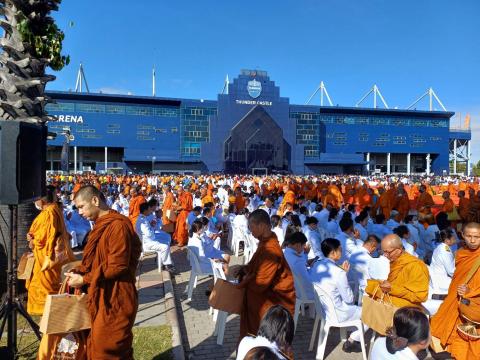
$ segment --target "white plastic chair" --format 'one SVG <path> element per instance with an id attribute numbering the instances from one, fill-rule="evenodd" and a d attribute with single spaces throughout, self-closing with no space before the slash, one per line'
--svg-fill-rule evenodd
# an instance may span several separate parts
<path id="1" fill-rule="evenodd" d="M 304 306 L 308 304 L 308 305 L 312 305 L 315 306 L 315 300 L 309 300 L 307 294 L 307 293 L 301 281 L 295 273 L 293 273 L 295 289 L 296 291 L 296 300 L 295 305 L 294 320 L 295 330 L 297 329 L 296 328 L 300 311 L 301 311 L 302 315 L 304 315 Z"/>
<path id="2" fill-rule="evenodd" d="M 233 244 L 233 250 L 235 254 L 235 256 L 239 256 L 240 245 L 240 241 L 244 243 L 244 249 L 245 247 L 245 239 L 242 230 L 234 224 L 232 224 L 233 234 L 233 240 L 232 238 Z"/>
<path id="3" fill-rule="evenodd" d="M 225 330 L 228 313 L 220 310 L 214 309 L 214 320 L 216 323 L 214 333 L 217 337 L 217 344 L 222 346 L 224 337 Z M 226 276 L 223 270 L 222 263 L 216 262 L 211 258 L 212 270 L 213 268 L 214 284 L 219 279 L 227 280 Z"/>
<path id="4" fill-rule="evenodd" d="M 318 323 L 321 322 L 319 332 L 319 336 L 316 355 L 316 360 L 323 360 L 329 332 L 331 327 L 335 327 L 340 328 L 342 334 L 344 333 L 343 329 L 349 327 L 355 327 L 361 331 L 362 335 L 360 338 L 363 360 L 367 360 L 367 356 L 364 337 L 364 328 L 361 320 L 353 320 L 341 322 L 338 320 L 333 300 L 331 298 L 321 287 L 316 284 L 314 284 L 316 306 L 317 314 L 315 319 L 314 326 L 310 343 L 309 351 L 312 351 L 318 327 Z M 328 312 L 328 318 L 325 308 L 332 309 L 333 311 Z"/>
<path id="5" fill-rule="evenodd" d="M 191 266 L 191 272 L 189 282 L 187 289 L 188 299 L 190 301 L 193 293 L 193 289 L 197 287 L 197 277 L 202 276 L 213 275 L 213 271 L 205 272 L 202 271 L 199 260 L 196 254 L 193 250 L 191 246 L 187 246 L 188 255 Z"/>

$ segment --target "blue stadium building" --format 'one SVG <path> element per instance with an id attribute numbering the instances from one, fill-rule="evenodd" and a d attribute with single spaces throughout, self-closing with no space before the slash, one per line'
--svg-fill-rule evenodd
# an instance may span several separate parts
<path id="1" fill-rule="evenodd" d="M 68 129 L 71 134 L 69 164 L 72 171 L 96 170 L 168 173 L 190 173 L 223 172 L 228 173 L 361 174 L 374 172 L 387 174 L 400 173 L 408 174 L 421 173 L 445 174 L 450 172 L 451 162 L 466 162 L 469 171 L 471 130 L 450 129 L 450 120 L 454 113 L 445 111 L 427 111 L 350 107 L 301 105 L 290 104 L 289 98 L 280 96 L 280 89 L 265 71 L 243 70 L 239 76 L 229 83 L 216 100 L 183 99 L 52 91 L 48 93 L 57 103 L 48 105 L 48 112 L 59 120 L 48 123 L 49 130 L 58 134 L 57 138 L 48 142 L 47 169 L 58 171 L 61 167 L 61 152 L 64 141 L 62 134 Z"/>

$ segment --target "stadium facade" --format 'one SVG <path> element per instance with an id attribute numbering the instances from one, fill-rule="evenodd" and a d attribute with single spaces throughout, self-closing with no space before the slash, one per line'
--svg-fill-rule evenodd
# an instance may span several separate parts
<path id="1" fill-rule="evenodd" d="M 468 163 L 471 134 L 470 130 L 450 129 L 450 120 L 454 113 L 443 111 L 427 111 L 290 104 L 289 98 L 280 96 L 280 89 L 264 71 L 243 70 L 216 100 L 186 99 L 49 91 L 49 95 L 56 100 L 56 104 L 48 104 L 47 111 L 59 120 L 48 123 L 49 131 L 58 133 L 57 138 L 48 142 L 47 170 L 61 169 L 61 152 L 65 137 L 61 135 L 68 128 L 73 136 L 70 142 L 69 170 L 81 171 L 90 169 L 98 171 L 109 169 L 137 172 L 177 173 L 223 172 L 228 173 L 264 173 L 327 174 L 379 172 L 384 173 L 427 173 L 442 174 L 449 173 L 449 161 L 454 150 L 461 146 L 467 148 L 464 160 Z"/>

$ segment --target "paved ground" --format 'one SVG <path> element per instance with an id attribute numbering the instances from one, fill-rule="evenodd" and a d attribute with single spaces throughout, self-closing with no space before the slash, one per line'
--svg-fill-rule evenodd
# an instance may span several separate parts
<path id="1" fill-rule="evenodd" d="M 185 293 L 190 274 L 190 267 L 186 255 L 186 249 L 176 249 L 173 254 L 173 260 L 181 275 L 175 276 L 174 288 L 183 343 L 187 359 L 210 359 L 214 360 L 235 359 L 235 354 L 239 333 L 239 317 L 235 315 L 230 315 L 227 321 L 223 346 L 216 345 L 216 339 L 213 335 L 215 325 L 209 311 L 208 299 L 204 292 L 213 284 L 213 279 L 208 277 L 201 279 L 193 293 L 192 301 L 187 301 Z M 296 359 L 315 359 L 315 351 L 309 352 L 308 347 L 313 327 L 313 319 L 300 316 L 299 322 L 293 344 Z M 362 358 L 361 354 L 346 354 L 341 349 L 340 335 L 338 330 L 334 329 L 329 336 L 325 359 L 357 360 Z M 232 264 L 241 263 L 242 258 L 232 257 Z"/>
<path id="2" fill-rule="evenodd" d="M 141 266 L 137 272 L 137 287 L 139 295 L 139 308 L 134 326 L 157 326 L 167 324 L 166 311 L 165 296 L 161 273 L 158 272 L 155 255 L 150 255 L 141 261 Z M 140 272 L 140 278 L 138 275 Z"/>

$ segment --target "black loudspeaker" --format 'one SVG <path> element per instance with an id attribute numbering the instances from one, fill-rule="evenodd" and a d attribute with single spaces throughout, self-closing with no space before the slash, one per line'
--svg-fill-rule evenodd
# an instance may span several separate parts
<path id="1" fill-rule="evenodd" d="M 37 199 L 45 194 L 46 172 L 46 154 L 47 126 L 33 123 L 15 121 L 8 121 L 0 120 L 0 204 L 16 205 Z"/>

